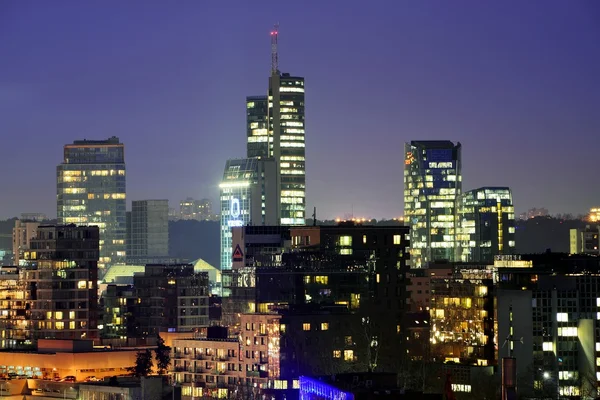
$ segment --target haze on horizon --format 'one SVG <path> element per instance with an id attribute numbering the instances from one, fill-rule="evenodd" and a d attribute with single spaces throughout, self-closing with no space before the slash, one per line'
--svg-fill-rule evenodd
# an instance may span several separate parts
<path id="1" fill-rule="evenodd" d="M 79 139 L 105 139 L 114 135 L 126 144 L 127 201 L 168 197 L 171 208 L 187 197 L 211 198 L 217 206 L 218 186 L 227 158 L 245 157 L 245 96 L 266 94 L 270 63 L 269 32 L 274 22 L 280 22 L 280 70 L 306 77 L 307 218 L 316 205 L 319 219 L 342 217 L 350 212 L 359 217 L 395 217 L 402 214 L 403 144 L 411 140 L 443 139 L 462 142 L 463 191 L 483 186 L 511 186 L 517 213 L 533 207 L 545 207 L 552 213 L 582 214 L 600 203 L 600 187 L 597 183 L 597 152 L 600 145 L 600 51 L 600 3 L 593 1 L 568 2 L 552 0 L 543 3 L 518 1 L 480 2 L 474 0 L 413 2 L 384 0 L 369 4 L 359 0 L 322 2 L 311 0 L 300 3 L 226 1 L 218 2 L 183 1 L 175 5 L 133 2 L 79 2 L 72 0 L 45 2 L 10 0 L 0 2 L 0 130 L 3 143 L 0 206 L 0 219 L 16 216 L 23 212 L 41 212 L 56 216 L 56 165 L 62 161 L 63 145 Z"/>

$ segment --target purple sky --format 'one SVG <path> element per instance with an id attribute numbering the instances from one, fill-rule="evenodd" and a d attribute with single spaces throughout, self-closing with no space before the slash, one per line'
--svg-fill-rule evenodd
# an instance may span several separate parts
<path id="1" fill-rule="evenodd" d="M 487 185 L 512 186 L 517 212 L 542 205 L 552 212 L 582 213 L 600 203 L 598 150 L 600 146 L 600 1 L 461 1 L 353 0 L 253 1 L 52 1 L 0 0 L 0 130 L 2 151 L 0 217 L 11 217 L 23 212 L 44 212 L 55 216 L 55 167 L 62 159 L 62 145 L 77 139 L 103 139 L 116 134 L 126 144 L 128 199 L 168 198 L 172 207 L 187 196 L 216 198 L 226 159 L 245 155 L 245 96 L 266 94 L 270 63 L 269 31 L 274 22 L 280 22 L 280 70 L 306 77 L 307 205 L 318 208 L 319 217 L 336 217 L 354 210 L 355 216 L 386 217 L 402 215 L 402 154 L 404 141 L 423 139 L 447 139 L 463 143 L 463 190 Z"/>

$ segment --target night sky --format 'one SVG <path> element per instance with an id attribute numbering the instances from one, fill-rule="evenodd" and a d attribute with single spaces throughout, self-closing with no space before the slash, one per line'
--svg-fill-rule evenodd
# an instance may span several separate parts
<path id="1" fill-rule="evenodd" d="M 413 140 L 438 139 L 460 141 L 463 146 L 463 190 L 484 186 L 511 186 L 518 213 L 532 207 L 547 207 L 551 213 L 584 213 L 592 206 L 600 205 L 599 163 L 600 133 L 600 1 L 455 1 L 353 0 L 251 1 L 42 1 L 4 0 L 0 2 L 0 133 L 1 137 L 0 218 L 12 217 L 23 212 L 43 212 L 55 217 L 56 165 L 62 161 L 62 146 L 76 139 L 103 139 L 117 135 L 126 146 L 128 200 L 168 198 L 172 208 L 187 196 L 216 198 L 226 159 L 245 156 L 245 96 L 266 94 L 270 64 L 269 30 L 276 21 L 280 23 L 280 70 L 306 77 L 307 206 L 317 206 L 320 218 L 341 216 L 353 210 L 356 216 L 387 217 L 402 215 L 403 142 Z"/>

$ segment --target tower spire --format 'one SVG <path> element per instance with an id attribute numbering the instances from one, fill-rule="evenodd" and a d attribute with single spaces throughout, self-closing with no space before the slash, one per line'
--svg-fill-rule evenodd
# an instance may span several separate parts
<path id="1" fill-rule="evenodd" d="M 278 63 L 278 51 L 277 47 L 278 43 L 278 35 L 279 23 L 276 23 L 271 33 L 271 71 L 272 75 L 279 74 Z"/>

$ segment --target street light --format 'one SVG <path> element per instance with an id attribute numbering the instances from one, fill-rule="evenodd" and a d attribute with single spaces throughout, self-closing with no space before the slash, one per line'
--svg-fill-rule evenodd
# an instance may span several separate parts
<path id="1" fill-rule="evenodd" d="M 544 379 L 550 379 L 550 373 L 546 371 L 543 374 Z"/>

